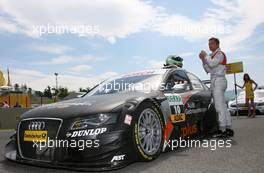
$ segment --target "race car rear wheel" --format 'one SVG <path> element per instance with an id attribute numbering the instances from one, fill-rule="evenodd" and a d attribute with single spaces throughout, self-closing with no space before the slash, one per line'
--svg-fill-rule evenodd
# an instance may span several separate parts
<path id="1" fill-rule="evenodd" d="M 152 103 L 147 102 L 145 103 L 144 103 L 138 108 L 136 120 L 134 123 L 134 129 L 133 136 L 135 147 L 136 152 L 140 160 L 145 161 L 150 161 L 156 158 L 160 154 L 162 146 L 163 140 L 163 122 L 161 116 L 161 115 L 157 109 Z"/>

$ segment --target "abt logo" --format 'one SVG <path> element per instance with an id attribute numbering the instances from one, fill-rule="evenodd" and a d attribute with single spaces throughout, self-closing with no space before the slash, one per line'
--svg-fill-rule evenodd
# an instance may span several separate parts
<path id="1" fill-rule="evenodd" d="M 125 156 L 126 155 L 117 155 L 119 156 L 114 156 L 111 161 L 111 162 L 124 160 Z"/>

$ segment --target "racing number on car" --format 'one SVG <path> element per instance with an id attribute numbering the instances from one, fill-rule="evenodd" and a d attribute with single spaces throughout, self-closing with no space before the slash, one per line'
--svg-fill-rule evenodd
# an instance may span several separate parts
<path id="1" fill-rule="evenodd" d="M 170 107 L 172 108 L 173 107 L 175 112 L 174 114 L 180 114 L 181 113 L 181 109 L 180 105 L 175 105 Z M 173 109 L 170 110 L 173 111 Z"/>
<path id="2" fill-rule="evenodd" d="M 171 105 L 170 107 L 171 111 L 171 115 L 170 118 L 171 116 L 171 121 L 174 123 L 178 122 L 182 122 L 185 121 L 186 115 L 185 116 L 183 105 Z"/>
<path id="3" fill-rule="evenodd" d="M 182 97 L 180 95 L 176 94 L 167 94 L 166 96 L 168 100 L 170 107 L 170 109 L 171 113 L 170 118 L 173 123 L 182 122 L 186 120 L 186 116 L 184 112 L 184 106 L 182 101 Z"/>

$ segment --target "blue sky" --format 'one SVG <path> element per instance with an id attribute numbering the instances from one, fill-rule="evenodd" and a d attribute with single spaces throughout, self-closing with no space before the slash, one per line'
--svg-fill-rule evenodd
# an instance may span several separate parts
<path id="1" fill-rule="evenodd" d="M 72 90 L 77 90 L 81 87 L 91 86 L 104 79 L 115 75 L 144 69 L 161 67 L 167 56 L 171 54 L 178 54 L 184 58 L 184 68 L 196 74 L 202 79 L 210 78 L 202 69 L 198 55 L 201 49 L 209 52 L 207 44 L 208 38 L 215 36 L 220 39 L 222 50 L 226 52 L 229 62 L 243 61 L 245 73 L 247 71 L 259 85 L 264 85 L 263 70 L 264 19 L 261 8 L 264 4 L 261 0 L 211 0 L 195 2 L 190 0 L 181 1 L 175 0 L 168 1 L 154 0 L 150 1 L 130 0 L 88 1 L 78 0 L 66 2 L 62 0 L 39 2 L 27 0 L 21 1 L 0 0 L 0 69 L 6 74 L 6 68 L 10 69 L 12 83 L 26 84 L 36 90 L 43 90 L 47 85 L 54 86 L 55 82 L 54 72 L 59 72 L 59 84 Z M 65 28 L 74 27 L 89 27 L 89 31 L 84 33 L 80 31 L 64 33 L 53 32 L 40 34 L 36 27 L 61 26 Z M 233 89 L 233 76 L 228 76 L 229 89 Z M 238 82 L 242 83 L 242 74 L 238 74 Z"/>

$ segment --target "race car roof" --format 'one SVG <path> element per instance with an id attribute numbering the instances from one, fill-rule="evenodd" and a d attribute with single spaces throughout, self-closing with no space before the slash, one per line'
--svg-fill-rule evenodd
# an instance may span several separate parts
<path id="1" fill-rule="evenodd" d="M 135 72 L 129 73 L 126 74 L 121 76 L 122 77 L 126 77 L 139 76 L 157 74 L 164 74 L 169 70 L 167 69 L 151 69 L 149 70 L 144 70 Z"/>

